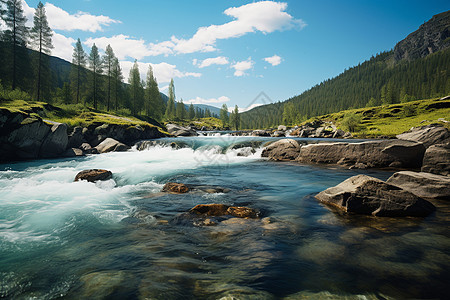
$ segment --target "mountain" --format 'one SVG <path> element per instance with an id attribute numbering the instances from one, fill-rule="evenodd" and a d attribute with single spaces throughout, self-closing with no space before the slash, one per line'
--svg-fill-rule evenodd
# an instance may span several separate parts
<path id="1" fill-rule="evenodd" d="M 413 100 L 440 97 L 450 94 L 450 11 L 436 15 L 417 30 L 396 45 L 393 50 L 381 53 L 362 63 L 345 71 L 334 78 L 326 80 L 299 95 L 282 102 L 257 107 L 241 114 L 241 127 L 246 129 L 255 128 L 266 128 L 284 124 L 291 125 L 315 116 L 322 115 L 347 109 L 411 101 Z"/>

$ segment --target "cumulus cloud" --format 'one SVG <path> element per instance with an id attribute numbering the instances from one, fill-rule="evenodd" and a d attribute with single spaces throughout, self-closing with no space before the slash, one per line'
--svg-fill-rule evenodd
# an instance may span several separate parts
<path id="1" fill-rule="evenodd" d="M 119 21 L 103 15 L 97 16 L 84 12 L 78 12 L 75 14 L 70 14 L 66 11 L 52 4 L 47 2 L 45 6 L 46 13 L 49 25 L 53 30 L 60 30 L 69 31 L 78 30 L 92 32 L 102 31 L 105 26 L 116 23 L 122 23 Z M 27 26 L 32 26 L 35 9 L 30 7 L 25 0 L 22 0 L 22 3 L 24 14 L 27 18 Z"/>
<path id="2" fill-rule="evenodd" d="M 232 17 L 234 20 L 221 25 L 212 25 L 205 27 L 200 27 L 194 35 L 189 39 L 179 39 L 173 36 L 170 41 L 174 44 L 173 49 L 176 53 L 210 52 L 216 50 L 216 42 L 223 39 L 236 38 L 251 33 L 259 31 L 265 34 L 288 29 L 295 27 L 302 28 L 307 24 L 301 20 L 297 20 L 285 11 L 287 8 L 287 3 L 282 3 L 271 1 L 260 1 L 236 7 L 229 8 L 224 11 L 225 15 Z"/>
<path id="3" fill-rule="evenodd" d="M 199 97 L 197 97 L 193 99 L 188 100 L 186 103 L 191 104 L 213 104 L 229 102 L 230 100 L 231 99 L 226 96 L 222 96 L 217 98 L 212 98 L 206 99 Z"/>
<path id="4" fill-rule="evenodd" d="M 272 65 L 272 66 L 276 66 L 280 64 L 282 60 L 282 58 L 281 57 L 277 55 L 272 55 L 274 56 L 264 58 L 264 62 L 265 61 Z"/>
<path id="5" fill-rule="evenodd" d="M 141 79 L 146 79 L 146 74 L 148 70 L 148 66 L 151 65 L 153 69 L 154 74 L 159 84 L 160 83 L 165 83 L 169 82 L 173 78 L 196 77 L 201 77 L 201 73 L 190 72 L 186 72 L 178 70 L 176 66 L 164 62 L 159 64 L 143 63 L 138 63 Z M 122 61 L 120 62 L 125 80 L 127 82 L 129 74 L 134 62 L 128 61 Z"/>
<path id="6" fill-rule="evenodd" d="M 213 65 L 225 65 L 229 64 L 228 58 L 221 56 L 213 58 L 208 58 L 200 62 L 196 59 L 193 60 L 193 64 L 201 68 L 207 67 Z"/>
<path id="7" fill-rule="evenodd" d="M 232 65 L 231 67 L 235 69 L 234 76 L 239 77 L 246 75 L 246 71 L 252 68 L 254 64 L 254 63 L 250 56 L 247 60 L 238 62 Z"/>
<path id="8" fill-rule="evenodd" d="M 61 34 L 60 34 L 53 32 L 52 42 L 53 42 L 54 49 L 52 49 L 52 55 L 55 56 L 62 58 L 68 61 L 72 61 L 73 46 L 76 42 L 76 40 L 70 37 L 67 37 Z"/>
<path id="9" fill-rule="evenodd" d="M 255 103 L 245 108 L 238 108 L 238 109 L 240 113 L 248 111 L 256 107 L 264 105 L 263 103 Z"/>

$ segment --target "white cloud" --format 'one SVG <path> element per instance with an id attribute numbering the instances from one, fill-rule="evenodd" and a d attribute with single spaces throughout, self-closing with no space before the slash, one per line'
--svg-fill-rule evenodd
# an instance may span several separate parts
<path id="1" fill-rule="evenodd" d="M 196 104 L 212 104 L 229 102 L 230 100 L 231 99 L 225 96 L 223 96 L 216 98 L 212 98 L 206 99 L 199 97 L 186 101 L 186 103 L 191 104 L 189 103 Z"/>
<path id="2" fill-rule="evenodd" d="M 261 32 L 265 34 L 294 28 L 295 27 L 301 29 L 306 26 L 306 23 L 299 19 L 295 19 L 285 11 L 287 8 L 287 3 L 282 3 L 271 1 L 261 1 L 243 5 L 239 7 L 230 7 L 223 12 L 228 16 L 234 18 L 234 20 L 221 25 L 212 25 L 205 27 L 200 27 L 194 35 L 189 39 L 180 39 L 174 36 L 168 41 L 158 44 L 152 44 L 152 48 L 156 48 L 162 45 L 168 53 L 180 53 L 211 52 L 216 50 L 216 42 L 220 40 L 239 37 L 249 33 L 257 32 Z"/>
<path id="3" fill-rule="evenodd" d="M 184 72 L 177 69 L 176 65 L 172 65 L 164 62 L 159 64 L 143 63 L 138 62 L 141 78 L 142 79 L 146 79 L 146 74 L 148 70 L 148 66 L 151 65 L 153 69 L 154 74 L 159 84 L 164 83 L 170 82 L 172 78 L 197 77 L 201 77 L 201 73 L 188 72 Z M 125 82 L 127 82 L 129 74 L 134 62 L 128 61 L 122 61 L 120 62 L 123 74 L 125 78 Z"/>
<path id="4" fill-rule="evenodd" d="M 253 104 L 245 108 L 239 108 L 239 111 L 240 113 L 248 111 L 256 107 L 264 105 L 263 103 L 257 103 Z"/>
<path id="5" fill-rule="evenodd" d="M 54 30 L 62 30 L 69 31 L 78 30 L 92 32 L 102 31 L 105 26 L 116 23 L 121 23 L 119 20 L 115 20 L 107 16 L 100 15 L 98 16 L 92 15 L 88 13 L 79 11 L 75 14 L 70 14 L 66 11 L 48 2 L 45 5 L 46 14 L 50 27 Z M 27 26 L 32 26 L 35 9 L 28 6 L 25 0 L 22 0 L 22 4 L 25 16 L 28 18 Z"/>
<path id="6" fill-rule="evenodd" d="M 200 62 L 196 59 L 193 60 L 193 64 L 198 66 L 200 68 L 209 67 L 207 66 L 216 65 L 225 65 L 229 64 L 228 58 L 221 56 L 213 58 L 208 58 Z"/>
<path id="7" fill-rule="evenodd" d="M 76 42 L 76 40 L 70 37 L 67 37 L 61 34 L 60 34 L 53 32 L 52 42 L 53 42 L 54 49 L 52 49 L 52 51 L 51 55 L 59 57 L 66 60 L 70 62 L 72 60 L 73 46 Z"/>
<path id="8" fill-rule="evenodd" d="M 264 58 L 264 62 L 265 61 L 269 63 L 273 66 L 276 66 L 280 64 L 282 60 L 283 59 L 279 56 L 275 54 L 275 55 L 271 56 L 273 57 L 268 57 Z"/>
<path id="9" fill-rule="evenodd" d="M 239 77 L 247 74 L 244 72 L 252 68 L 254 64 L 250 56 L 247 60 L 238 62 L 232 65 L 231 67 L 235 69 L 234 76 Z"/>

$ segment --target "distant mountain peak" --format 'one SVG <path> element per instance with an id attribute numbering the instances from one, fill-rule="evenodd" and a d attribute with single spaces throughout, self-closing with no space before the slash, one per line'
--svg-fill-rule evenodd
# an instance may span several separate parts
<path id="1" fill-rule="evenodd" d="M 450 11 L 447 11 L 434 16 L 428 21 L 420 26 L 419 29 L 410 34 L 396 45 L 394 49 L 394 57 L 395 61 L 406 60 L 412 60 L 425 57 L 431 54 L 450 47 Z"/>

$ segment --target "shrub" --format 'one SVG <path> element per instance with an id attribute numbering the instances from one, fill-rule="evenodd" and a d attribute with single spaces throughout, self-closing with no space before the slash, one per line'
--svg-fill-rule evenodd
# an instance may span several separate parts
<path id="1" fill-rule="evenodd" d="M 359 130 L 359 127 L 361 123 L 361 116 L 354 113 L 349 113 L 345 115 L 341 123 L 341 125 L 346 131 L 355 132 Z"/>

